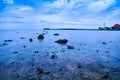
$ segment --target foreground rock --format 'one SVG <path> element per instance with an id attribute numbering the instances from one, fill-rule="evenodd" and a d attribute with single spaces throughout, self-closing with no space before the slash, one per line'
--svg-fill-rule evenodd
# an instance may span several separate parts
<path id="1" fill-rule="evenodd" d="M 66 39 L 60 39 L 54 42 L 61 44 L 65 44 L 69 41 Z"/>
<path id="2" fill-rule="evenodd" d="M 38 37 L 39 41 L 40 40 L 44 39 L 44 36 L 40 34 Z"/>
<path id="3" fill-rule="evenodd" d="M 67 45 L 67 48 L 70 49 L 74 49 L 74 47 L 69 45 Z"/>

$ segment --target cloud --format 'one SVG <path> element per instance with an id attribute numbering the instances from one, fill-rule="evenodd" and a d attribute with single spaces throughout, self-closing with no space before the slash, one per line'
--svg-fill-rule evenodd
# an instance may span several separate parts
<path id="1" fill-rule="evenodd" d="M 31 26 L 31 28 L 36 28 L 53 27 L 66 27 L 91 28 L 97 28 L 101 26 L 104 22 L 109 26 L 113 25 L 115 23 L 119 23 L 120 19 L 119 20 L 120 14 L 120 8 L 117 4 L 116 6 L 117 1 L 115 0 L 35 0 L 37 1 L 32 0 L 28 0 L 24 2 L 23 0 L 4 0 L 4 3 L 10 4 L 11 5 L 7 6 L 6 7 L 2 13 L 0 15 L 0 26 L 4 26 L 5 25 L 6 27 L 6 23 L 9 24 L 6 28 L 10 28 L 8 26 L 11 24 L 16 26 L 19 25 L 26 25 Z M 19 26 L 18 28 L 24 28 Z M 9 1 L 13 1 L 14 2 L 9 2 Z M 33 25 L 35 27 L 32 27 Z M 26 28 L 28 27 L 23 27 Z M 1 27 L 3 28 L 5 27 Z"/>
<path id="2" fill-rule="evenodd" d="M 88 5 L 88 9 L 92 11 L 101 11 L 107 9 L 114 4 L 116 0 L 99 0 L 94 2 L 93 2 Z"/>
<path id="3" fill-rule="evenodd" d="M 12 0 L 3 0 L 3 2 L 9 4 L 13 4 L 15 2 Z"/>

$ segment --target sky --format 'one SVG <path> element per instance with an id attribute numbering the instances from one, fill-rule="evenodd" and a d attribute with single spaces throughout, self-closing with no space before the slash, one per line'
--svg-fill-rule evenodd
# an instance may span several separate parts
<path id="1" fill-rule="evenodd" d="M 104 22 L 106 27 L 110 27 L 117 23 L 119 23 L 120 25 L 120 0 L 0 0 L 0 29 L 33 29 L 52 28 L 94 28 L 103 27 Z"/>

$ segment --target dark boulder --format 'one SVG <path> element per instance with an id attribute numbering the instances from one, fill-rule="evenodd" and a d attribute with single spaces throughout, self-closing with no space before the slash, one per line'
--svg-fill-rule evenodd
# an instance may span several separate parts
<path id="1" fill-rule="evenodd" d="M 42 40 L 43 38 L 44 40 L 44 36 L 40 34 L 38 37 L 38 39 Z"/>
<path id="2" fill-rule="evenodd" d="M 67 48 L 70 49 L 74 49 L 74 47 L 69 45 L 67 45 Z"/>
<path id="3" fill-rule="evenodd" d="M 61 44 L 65 44 L 69 41 L 66 39 L 60 39 L 54 42 Z"/>

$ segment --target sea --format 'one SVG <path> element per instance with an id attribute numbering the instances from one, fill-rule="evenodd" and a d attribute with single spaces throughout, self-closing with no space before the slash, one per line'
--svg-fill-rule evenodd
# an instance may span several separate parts
<path id="1" fill-rule="evenodd" d="M 120 31 L 113 31 L 83 30 L 0 30 L 0 80 L 105 80 L 103 79 L 119 80 L 120 78 Z M 63 44 L 55 43 L 55 41 L 61 39 L 66 39 L 69 41 L 65 44 Z M 45 38 L 43 40 L 39 40 L 38 37 L 41 33 L 44 37 Z M 67 45 L 75 47 L 73 48 L 75 49 L 68 49 Z M 42 70 L 40 74 L 38 68 Z M 57 33 L 60 35 L 55 35 L 53 34 Z M 32 41 L 28 41 L 31 37 Z"/>

